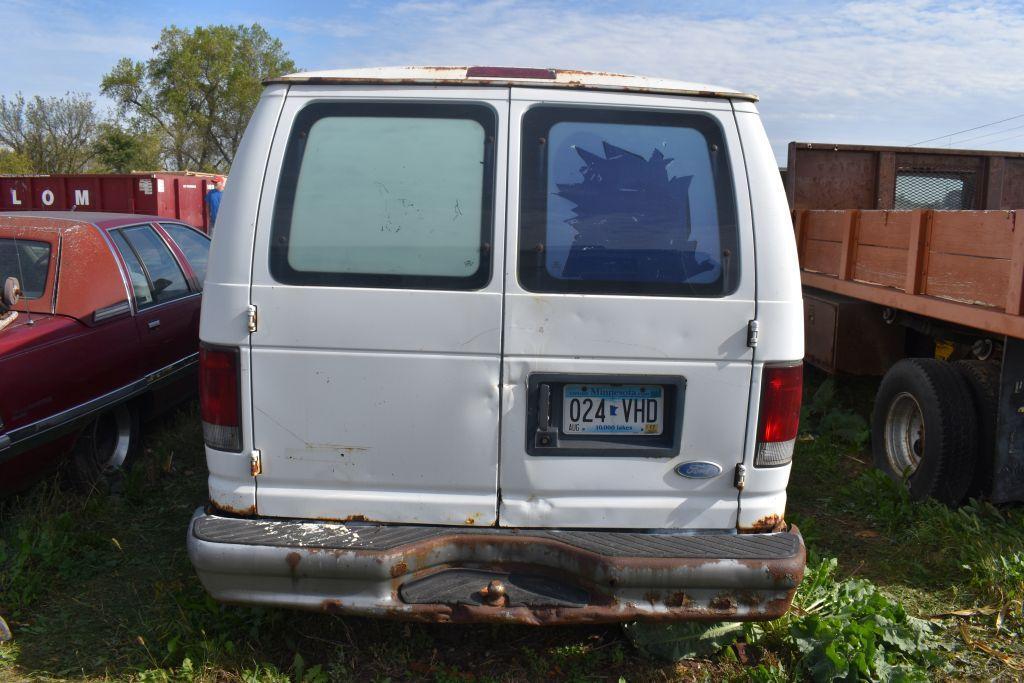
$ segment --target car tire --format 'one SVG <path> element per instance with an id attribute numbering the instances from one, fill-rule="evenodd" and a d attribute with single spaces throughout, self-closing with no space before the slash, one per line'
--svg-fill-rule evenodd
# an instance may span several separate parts
<path id="1" fill-rule="evenodd" d="M 85 492 L 108 487 L 115 482 L 131 467 L 140 449 L 141 431 L 139 411 L 134 404 L 126 403 L 108 409 L 87 424 L 78 437 L 72 452 L 68 468 L 69 478 L 75 489 Z"/>
<path id="2" fill-rule="evenodd" d="M 966 381 L 971 391 L 978 428 L 978 444 L 974 475 L 967 493 L 967 497 L 979 499 L 989 496 L 991 492 L 993 475 L 1000 375 L 999 366 L 991 361 L 963 360 L 953 363 L 955 367 Z"/>
<path id="3" fill-rule="evenodd" d="M 963 500 L 971 484 L 977 458 L 978 426 L 970 387 L 960 371 L 951 363 L 934 359 L 913 358 L 899 361 L 887 372 L 880 385 L 872 414 L 872 443 L 875 466 L 897 482 L 905 483 L 913 500 L 921 500 L 930 497 L 949 505 L 957 505 Z"/>

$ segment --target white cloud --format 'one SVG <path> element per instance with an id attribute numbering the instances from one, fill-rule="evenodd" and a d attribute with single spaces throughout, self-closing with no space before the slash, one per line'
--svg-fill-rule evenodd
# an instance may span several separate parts
<path id="1" fill-rule="evenodd" d="M 359 0 L 330 11 L 314 5 L 268 10 L 261 22 L 281 38 L 302 66 L 308 69 L 393 64 L 471 64 L 545 66 L 616 71 L 718 84 L 761 94 L 760 108 L 774 146 L 781 158 L 788 140 L 890 144 L 904 144 L 1024 112 L 1024 71 L 1019 54 L 1024 41 L 1024 5 L 1007 2 L 904 0 L 841 0 L 825 3 L 808 0 L 781 0 L 745 4 L 666 0 L 633 5 L 592 0 L 575 2 L 488 0 L 474 2 L 409 0 L 388 6 Z M 5 40 L 0 44 L 1 92 L 57 94 L 70 89 L 96 91 L 101 77 L 119 57 L 146 58 L 168 16 L 186 15 L 189 23 L 253 21 L 253 13 L 226 0 L 220 5 L 151 6 L 104 0 L 61 0 L 44 4 L 22 0 L 0 0 L 0 20 Z M 997 134 L 973 143 L 994 142 L 1008 149 L 1024 149 L 1024 137 L 1006 140 Z"/>
<path id="2" fill-rule="evenodd" d="M 140 58 L 148 55 L 157 36 L 137 20 L 105 6 L 84 7 L 74 0 L 63 0 L 46 4 L 21 0 L 6 0 L 0 3 L 0 24 L 3 28 L 4 38 L 0 45 L 0 63 L 3 77 L 0 83 L 0 95 L 22 90 L 27 95 L 60 95 L 68 91 L 97 92 L 101 77 L 122 57 Z"/>
<path id="3" fill-rule="evenodd" d="M 387 31 L 377 30 L 379 45 L 356 55 L 340 53 L 332 66 L 383 64 L 497 64 L 598 69 L 715 83 L 759 93 L 777 153 L 794 137 L 833 136 L 827 140 L 901 144 L 977 123 L 1024 111 L 1024 71 L 1017 56 L 1024 41 L 1024 16 L 1018 6 L 998 3 L 938 3 L 925 0 L 856 2 L 829 5 L 764 3 L 747 16 L 696 15 L 683 10 L 617 10 L 596 12 L 584 7 L 492 0 L 474 4 L 408 2 L 387 11 Z"/>

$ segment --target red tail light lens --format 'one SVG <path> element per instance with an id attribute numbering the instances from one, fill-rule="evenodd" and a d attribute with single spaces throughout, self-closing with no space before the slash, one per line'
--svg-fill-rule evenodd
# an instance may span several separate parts
<path id="1" fill-rule="evenodd" d="M 201 415 L 205 444 L 215 450 L 241 452 L 240 392 L 239 351 L 234 348 L 218 347 L 200 345 L 200 393 Z"/>
<path id="2" fill-rule="evenodd" d="M 762 392 L 760 404 L 757 451 L 754 465 L 762 467 L 780 466 L 789 463 L 792 459 L 793 446 L 798 432 L 802 395 L 803 365 L 764 366 L 762 378 Z"/>

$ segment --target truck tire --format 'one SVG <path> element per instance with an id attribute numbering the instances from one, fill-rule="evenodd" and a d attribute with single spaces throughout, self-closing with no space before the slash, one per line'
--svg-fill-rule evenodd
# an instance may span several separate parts
<path id="1" fill-rule="evenodd" d="M 953 364 L 968 383 L 973 399 L 978 428 L 978 445 L 974 476 L 967 493 L 967 497 L 979 499 L 986 497 L 991 493 L 994 461 L 1000 373 L 998 365 L 990 361 L 962 360 Z"/>
<path id="2" fill-rule="evenodd" d="M 99 415 L 84 427 L 73 448 L 68 469 L 69 480 L 74 488 L 84 493 L 114 483 L 132 464 L 141 448 L 141 429 L 139 412 L 135 404 L 125 403 L 114 407 Z"/>
<path id="3" fill-rule="evenodd" d="M 970 388 L 967 381 L 953 364 L 934 359 L 913 358 L 899 361 L 887 372 L 880 385 L 872 414 L 872 441 L 875 466 L 896 481 L 906 484 L 912 499 L 919 500 L 930 497 L 949 505 L 959 505 L 971 485 L 977 457 L 978 427 Z"/>

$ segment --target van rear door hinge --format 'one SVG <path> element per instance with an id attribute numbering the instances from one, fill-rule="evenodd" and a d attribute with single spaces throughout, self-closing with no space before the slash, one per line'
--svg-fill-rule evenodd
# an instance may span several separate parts
<path id="1" fill-rule="evenodd" d="M 247 327 L 249 333 L 254 333 L 257 329 L 257 309 L 255 305 L 249 304 L 247 308 Z"/>
<path id="2" fill-rule="evenodd" d="M 747 346 L 753 348 L 757 346 L 759 337 L 759 321 L 755 319 L 748 321 L 748 327 Z"/>
<path id="3" fill-rule="evenodd" d="M 746 467 L 741 463 L 736 466 L 734 478 L 734 487 L 742 491 L 745 487 L 746 475 Z"/>
<path id="4" fill-rule="evenodd" d="M 256 477 L 262 473 L 261 455 L 259 450 L 252 450 L 250 454 L 250 466 L 251 476 Z"/>

